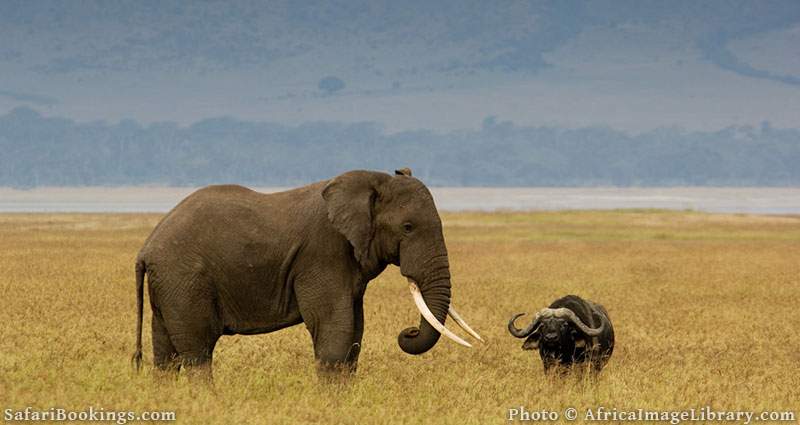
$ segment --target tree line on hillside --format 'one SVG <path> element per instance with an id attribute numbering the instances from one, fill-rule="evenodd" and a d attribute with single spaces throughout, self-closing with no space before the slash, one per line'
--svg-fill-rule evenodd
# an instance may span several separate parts
<path id="1" fill-rule="evenodd" d="M 322 122 L 294 126 L 223 118 L 207 119 L 186 127 L 171 122 L 143 125 L 135 121 L 79 123 L 63 118 L 46 117 L 29 108 L 18 108 L 0 117 L 0 186 L 26 188 L 39 186 L 130 185 L 165 185 L 192 186 L 221 183 L 269 186 L 294 186 L 325 179 L 351 169 L 391 170 L 408 165 L 416 176 L 432 186 L 794 186 L 800 184 L 800 129 L 777 129 L 765 122 L 759 127 L 731 127 L 712 132 L 690 132 L 675 128 L 661 129 L 635 135 L 600 127 L 573 129 L 520 126 L 488 117 L 478 129 L 445 133 L 422 130 L 388 134 L 379 124 Z"/>

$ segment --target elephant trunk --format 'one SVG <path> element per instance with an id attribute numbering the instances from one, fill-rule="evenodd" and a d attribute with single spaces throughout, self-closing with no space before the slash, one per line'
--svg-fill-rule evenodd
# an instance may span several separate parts
<path id="1" fill-rule="evenodd" d="M 419 327 L 413 327 L 405 329 L 398 335 L 398 344 L 404 352 L 411 354 L 421 354 L 429 350 L 437 343 L 442 331 L 451 339 L 454 335 L 443 326 L 447 317 L 451 299 L 451 286 L 449 268 L 446 255 L 440 261 L 440 265 L 431 272 L 426 275 L 421 285 L 409 277 L 412 294 L 415 298 L 415 302 L 422 313 L 420 320 Z M 439 331 L 433 326 L 432 321 L 438 322 Z"/>

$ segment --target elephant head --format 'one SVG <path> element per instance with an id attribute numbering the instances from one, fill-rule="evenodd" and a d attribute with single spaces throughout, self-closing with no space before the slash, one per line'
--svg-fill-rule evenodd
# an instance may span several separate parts
<path id="1" fill-rule="evenodd" d="M 382 265 L 393 264 L 400 266 L 401 274 L 408 279 L 413 298 L 422 316 L 418 327 L 411 327 L 402 331 L 398 337 L 398 343 L 402 350 L 410 354 L 421 354 L 431 349 L 437 342 L 441 332 L 465 346 L 471 346 L 443 326 L 448 314 L 471 335 L 481 339 L 458 315 L 451 306 L 451 281 L 447 250 L 442 231 L 442 224 L 431 194 L 422 182 L 413 177 L 409 169 L 396 170 L 394 177 L 384 173 L 365 171 L 351 171 L 334 178 L 327 184 L 322 193 L 330 222 L 352 245 L 354 256 L 361 268 L 371 278 L 382 270 Z"/>

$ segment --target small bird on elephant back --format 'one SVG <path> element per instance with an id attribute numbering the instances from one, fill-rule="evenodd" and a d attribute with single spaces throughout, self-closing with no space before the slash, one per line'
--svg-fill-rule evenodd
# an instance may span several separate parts
<path id="1" fill-rule="evenodd" d="M 268 333 L 304 322 L 309 332 L 320 371 L 355 371 L 361 347 L 364 324 L 363 298 L 368 283 L 391 264 L 399 266 L 401 274 L 407 278 L 413 299 L 421 314 L 419 325 L 403 330 L 398 337 L 399 347 L 408 354 L 421 354 L 433 348 L 442 334 L 464 346 L 472 346 L 443 325 L 448 315 L 473 337 L 480 339 L 451 305 L 451 277 L 442 224 L 432 197 L 426 186 L 405 167 L 392 174 L 368 171 L 350 171 L 339 176 L 285 192 L 264 194 L 236 185 L 209 186 L 192 193 L 164 217 L 145 242 L 136 260 L 137 311 L 138 316 L 134 364 L 140 368 L 142 355 L 143 286 L 146 276 L 152 316 L 153 361 L 157 370 L 174 373 L 184 366 L 210 379 L 212 358 L 216 342 L 223 335 Z"/>
<path id="2" fill-rule="evenodd" d="M 508 329 L 513 336 L 526 339 L 522 346 L 523 350 L 538 350 L 546 373 L 555 368 L 564 371 L 571 367 L 588 364 L 594 372 L 599 372 L 607 363 L 613 351 L 614 345 L 614 332 L 607 310 L 601 305 L 574 295 L 568 295 L 555 301 L 548 307 L 538 311 L 529 325 L 523 329 L 518 329 L 515 325 L 515 320 L 526 313 L 517 314 L 509 320 Z"/>

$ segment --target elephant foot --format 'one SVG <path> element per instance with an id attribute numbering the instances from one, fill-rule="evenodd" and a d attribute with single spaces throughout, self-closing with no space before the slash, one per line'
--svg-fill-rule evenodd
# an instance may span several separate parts
<path id="1" fill-rule="evenodd" d="M 361 348 L 361 344 L 354 342 L 349 349 L 343 361 L 337 360 L 331 361 L 319 360 L 317 364 L 317 371 L 320 381 L 333 384 L 346 383 L 355 375 L 357 368 L 357 363 Z"/>
<path id="2" fill-rule="evenodd" d="M 210 365 L 199 365 L 201 366 L 185 367 L 187 379 L 195 386 L 198 386 L 210 388 L 214 388 L 214 384 L 213 373 Z"/>
<path id="3" fill-rule="evenodd" d="M 320 362 L 317 366 L 318 381 L 323 385 L 340 386 L 349 384 L 355 376 L 354 369 L 351 365 L 342 363 L 333 364 L 333 365 Z"/>

